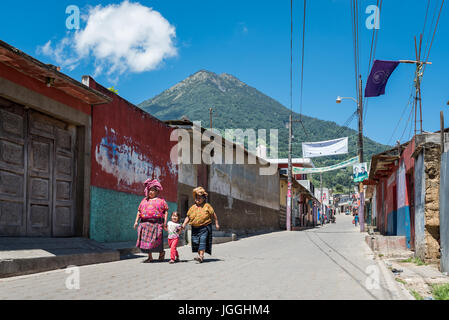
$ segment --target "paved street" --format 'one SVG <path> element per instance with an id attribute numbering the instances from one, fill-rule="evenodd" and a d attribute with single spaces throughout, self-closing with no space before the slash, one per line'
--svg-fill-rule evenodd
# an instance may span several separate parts
<path id="1" fill-rule="evenodd" d="M 143 264 L 144 256 L 140 255 L 130 259 L 111 263 L 80 267 L 80 290 L 69 290 L 66 286 L 66 279 L 72 275 L 63 270 L 0 280 L 0 299 L 243 299 L 390 299 L 403 298 L 393 283 L 383 276 L 386 271 L 380 268 L 372 253 L 364 241 L 364 236 L 351 223 L 352 217 L 339 215 L 336 224 L 329 224 L 321 228 L 300 232 L 278 232 L 213 246 L 214 255 L 201 265 L 192 260 L 194 256 L 187 247 L 180 248 L 181 259 L 186 261 L 171 265 L 164 263 Z M 370 287 L 370 275 L 379 275 L 380 285 L 378 289 Z"/>

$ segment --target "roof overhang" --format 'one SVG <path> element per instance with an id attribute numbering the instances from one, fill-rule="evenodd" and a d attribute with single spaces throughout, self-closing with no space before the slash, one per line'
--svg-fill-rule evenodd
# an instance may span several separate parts
<path id="1" fill-rule="evenodd" d="M 376 184 L 376 182 L 382 179 L 389 177 L 393 172 L 395 168 L 398 164 L 403 150 L 407 147 L 410 142 L 405 143 L 385 152 L 375 155 L 372 158 L 369 175 L 369 180 L 364 183 L 366 185 L 371 185 Z"/>
<path id="2" fill-rule="evenodd" d="M 88 104 L 93 105 L 104 104 L 112 101 L 111 98 L 87 86 L 60 72 L 58 67 L 51 65 L 47 65 L 36 59 L 0 40 L 0 62 L 30 77 L 46 84 L 47 85 L 62 91 L 71 96 L 83 101 Z"/>

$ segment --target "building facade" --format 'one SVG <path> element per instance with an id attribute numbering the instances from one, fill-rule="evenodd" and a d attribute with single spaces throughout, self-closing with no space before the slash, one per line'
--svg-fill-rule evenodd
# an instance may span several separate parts
<path id="1" fill-rule="evenodd" d="M 375 223 L 378 230 L 384 235 L 399 236 L 405 236 L 407 248 L 414 250 L 416 256 L 427 262 L 440 262 L 440 203 L 439 199 L 440 187 L 440 164 L 441 154 L 439 134 L 425 133 L 414 137 L 411 141 L 383 153 L 373 156 L 370 171 L 369 180 L 364 183 L 368 185 L 367 194 L 371 204 L 370 208 L 372 219 Z"/>
<path id="2" fill-rule="evenodd" d="M 92 108 L 110 101 L 109 97 L 78 82 L 58 71 L 56 67 L 47 65 L 0 41 L 0 236 L 29 237 L 71 237 L 76 236 L 89 237 L 90 191 L 90 176 L 91 122 Z"/>
<path id="3" fill-rule="evenodd" d="M 90 77 L 84 77 L 82 83 L 110 97 L 112 102 L 94 107 L 92 111 L 91 186 L 91 199 L 90 238 L 100 242 L 111 242 L 130 241 L 136 239 L 136 232 L 132 227 L 140 203 L 144 196 L 144 182 L 148 179 L 158 179 L 164 188 L 159 197 L 164 198 L 169 206 L 169 213 L 178 210 L 177 199 L 178 171 L 176 163 L 177 159 L 171 159 L 171 150 L 177 143 L 169 140 L 173 130 L 164 123 L 114 93 L 103 87 Z"/>
<path id="4" fill-rule="evenodd" d="M 253 154 L 241 146 L 216 135 L 216 149 L 211 148 L 212 144 L 206 141 L 199 143 L 194 143 L 193 136 L 197 134 L 201 135 L 205 132 L 204 128 L 197 127 L 191 122 L 187 120 L 166 121 L 172 128 L 179 129 L 176 137 L 171 137 L 179 141 L 188 141 L 184 148 L 179 143 L 178 156 L 179 162 L 178 183 L 178 205 L 182 219 L 186 216 L 188 210 L 194 203 L 192 191 L 199 186 L 203 186 L 209 194 L 208 200 L 212 205 L 219 219 L 222 231 L 241 235 L 279 230 L 279 189 L 280 183 L 278 170 L 276 166 L 273 174 L 264 175 L 260 174 L 263 169 L 269 167 L 269 163 Z M 218 148 L 227 149 L 231 152 L 218 152 Z M 240 156 L 243 163 L 236 162 Z M 251 163 L 250 158 L 256 161 Z"/>

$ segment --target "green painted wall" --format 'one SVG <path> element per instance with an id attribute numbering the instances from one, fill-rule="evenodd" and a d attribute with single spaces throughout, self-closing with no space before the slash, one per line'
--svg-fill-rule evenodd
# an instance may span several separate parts
<path id="1" fill-rule="evenodd" d="M 99 242 L 112 242 L 137 241 L 137 232 L 133 227 L 138 207 L 144 197 L 131 194 L 91 186 L 90 221 L 90 238 Z M 167 202 L 169 209 L 169 214 L 177 210 L 177 204 L 172 202 Z"/>

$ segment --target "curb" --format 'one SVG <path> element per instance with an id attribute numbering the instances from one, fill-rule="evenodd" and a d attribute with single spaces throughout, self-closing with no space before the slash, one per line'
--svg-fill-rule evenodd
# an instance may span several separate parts
<path id="1" fill-rule="evenodd" d="M 395 279 L 385 263 L 383 259 L 376 258 L 375 260 L 378 264 L 386 282 L 387 282 L 388 290 L 392 296 L 394 300 L 415 300 L 415 299 L 405 287 L 401 286 L 401 284 L 395 280 Z"/>
<path id="2" fill-rule="evenodd" d="M 66 268 L 70 266 L 81 266 L 105 263 L 114 262 L 126 259 L 133 255 L 140 254 L 141 252 L 139 248 L 133 247 L 109 248 L 103 246 L 101 252 L 82 253 L 74 254 L 69 254 L 57 256 L 45 257 L 10 259 L 0 260 L 0 279 L 34 274 Z M 231 237 L 213 237 L 213 244 L 220 244 L 234 241 L 238 238 L 230 236 Z M 190 246 L 183 241 L 181 241 L 179 247 Z M 169 249 L 168 243 L 164 243 L 164 249 Z"/>
<path id="3" fill-rule="evenodd" d="M 79 266 L 120 261 L 120 256 L 119 251 L 115 250 L 109 250 L 111 251 L 77 254 L 50 257 L 46 257 L 27 259 L 18 259 L 4 260 L 0 261 L 0 279 L 44 272 L 66 268 L 69 266 Z"/>

